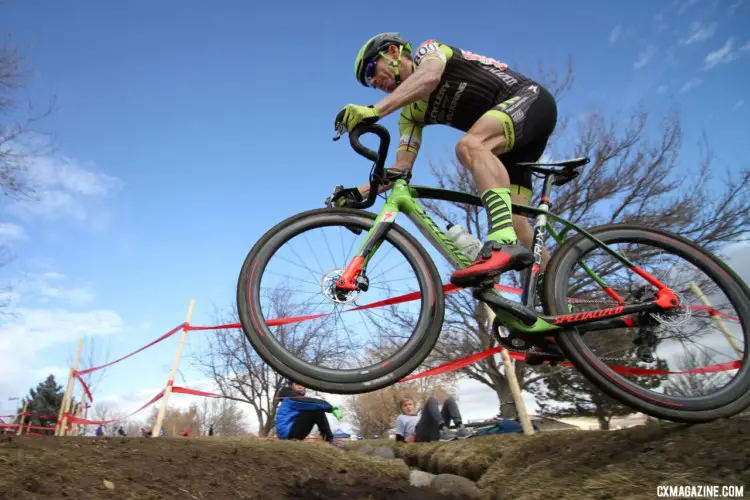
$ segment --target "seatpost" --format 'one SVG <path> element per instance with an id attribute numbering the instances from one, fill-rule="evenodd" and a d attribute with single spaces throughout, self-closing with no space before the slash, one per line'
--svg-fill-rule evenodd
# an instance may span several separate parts
<path id="1" fill-rule="evenodd" d="M 525 285 L 523 289 L 521 300 L 523 304 L 532 309 L 535 307 L 535 294 L 542 261 L 542 249 L 544 248 L 545 230 L 547 222 L 547 216 L 543 213 L 536 215 L 533 232 L 532 247 L 534 258 L 534 262 L 531 267 L 523 272 Z M 548 172 L 545 178 L 541 199 L 538 207 L 540 211 L 544 212 L 548 212 L 550 208 L 550 199 L 551 187 L 555 176 L 554 172 Z"/>
<path id="2" fill-rule="evenodd" d="M 538 208 L 545 211 L 549 211 L 550 207 L 550 200 L 551 188 L 556 179 L 556 174 L 553 172 L 549 172 L 545 177 L 541 199 L 540 203 Z"/>

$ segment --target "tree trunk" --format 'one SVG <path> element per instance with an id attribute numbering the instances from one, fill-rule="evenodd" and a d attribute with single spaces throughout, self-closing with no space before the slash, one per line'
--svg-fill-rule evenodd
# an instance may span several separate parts
<path id="1" fill-rule="evenodd" d="M 268 432 L 266 428 L 269 421 L 264 421 L 263 416 L 262 410 L 257 406 L 255 405 L 256 417 L 258 420 L 258 433 L 259 437 L 267 437 Z"/>
<path id="2" fill-rule="evenodd" d="M 609 417 L 608 419 L 606 415 L 597 415 L 600 427 L 600 430 L 610 430 L 610 419 Z"/>
<path id="3" fill-rule="evenodd" d="M 259 424 L 259 437 L 268 437 L 271 433 L 274 428 L 275 423 L 273 419 L 269 417 L 262 426 Z"/>

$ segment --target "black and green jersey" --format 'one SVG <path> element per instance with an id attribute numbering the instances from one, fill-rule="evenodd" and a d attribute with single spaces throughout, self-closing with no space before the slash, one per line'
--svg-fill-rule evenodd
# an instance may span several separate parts
<path id="1" fill-rule="evenodd" d="M 429 59 L 438 59 L 445 65 L 440 83 L 430 95 L 403 108 L 399 119 L 400 139 L 398 149 L 417 153 L 421 143 L 422 127 L 431 124 L 444 124 L 465 132 L 486 112 L 515 94 L 521 89 L 534 84 L 532 80 L 508 68 L 507 64 L 455 47 L 432 40 L 427 40 L 419 46 L 413 54 L 413 59 L 416 66 Z"/>

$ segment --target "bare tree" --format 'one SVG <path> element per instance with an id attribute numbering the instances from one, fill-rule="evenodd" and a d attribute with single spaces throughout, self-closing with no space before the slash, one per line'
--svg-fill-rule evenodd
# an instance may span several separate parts
<path id="1" fill-rule="evenodd" d="M 92 336 L 85 340 L 80 362 L 81 366 L 85 368 L 106 365 L 110 360 L 110 343 L 109 339 L 99 338 Z M 106 367 L 87 374 L 81 377 L 94 395 L 96 388 L 103 382 L 107 374 L 109 367 Z M 69 359 L 70 365 L 72 366 L 72 359 Z"/>
<path id="2" fill-rule="evenodd" d="M 118 404 L 112 401 L 108 401 L 101 401 L 93 403 L 93 420 L 102 421 L 116 420 L 121 418 L 125 415 Z M 115 423 L 102 424 L 105 430 L 105 434 L 110 434 L 123 423 L 119 422 L 113 422 Z"/>
<path id="3" fill-rule="evenodd" d="M 7 199 L 15 200 L 28 199 L 33 195 L 34 190 L 26 175 L 30 164 L 37 156 L 51 151 L 50 142 L 39 140 L 41 133 L 34 127 L 54 110 L 54 99 L 45 107 L 39 108 L 30 102 L 24 103 L 23 91 L 28 81 L 28 73 L 23 67 L 23 58 L 17 47 L 12 44 L 10 35 L 6 34 L 0 45 L 0 201 Z M 10 286 L 5 286 L 0 291 L 0 309 L 5 314 L 10 301 Z M 0 242 L 0 267 L 7 265 L 11 258 L 7 246 Z"/>
<path id="4" fill-rule="evenodd" d="M 22 91 L 28 83 L 28 72 L 22 68 L 23 57 L 15 46 L 10 43 L 11 38 L 8 34 L 0 47 L 0 121 L 0 183 L 0 189 L 4 197 L 21 198 L 33 195 L 34 189 L 26 177 L 30 161 L 40 154 L 49 153 L 49 143 L 39 140 L 41 133 L 35 128 L 37 123 L 49 115 L 54 109 L 54 99 L 47 106 L 40 108 L 31 103 L 22 104 Z"/>
<path id="5" fill-rule="evenodd" d="M 249 403 L 254 408 L 259 427 L 258 436 L 265 437 L 273 431 L 276 409 L 279 402 L 278 394 L 286 380 L 262 360 L 252 347 L 240 329 L 220 329 L 208 337 L 209 348 L 193 357 L 194 363 L 208 376 L 212 378 L 223 395 Z M 311 363 L 320 365 L 344 358 L 346 349 L 330 331 L 330 325 L 325 322 L 311 325 L 305 322 L 298 322 L 274 327 L 274 335 L 289 351 Z M 302 316 L 310 313 L 304 307 L 292 305 L 290 301 L 291 293 L 282 285 L 268 292 L 269 313 L 278 318 Z M 228 313 L 218 313 L 219 325 L 239 322 L 235 304 Z"/>
<path id="6" fill-rule="evenodd" d="M 201 432 L 201 426 L 198 405 L 193 403 L 185 410 L 181 410 L 170 405 L 167 409 L 164 416 L 162 427 L 165 436 L 172 437 L 182 436 L 185 429 L 187 429 L 189 436 L 199 436 Z M 152 429 L 155 424 L 159 411 L 158 407 L 154 405 L 147 419 L 147 428 Z"/>
<path id="7" fill-rule="evenodd" d="M 454 388 L 454 379 L 450 376 L 432 376 L 394 385 L 369 393 L 346 396 L 342 405 L 346 412 L 347 419 L 352 425 L 355 431 L 366 439 L 382 438 L 395 425 L 395 421 L 400 412 L 400 401 L 404 398 L 410 398 L 418 405 L 423 405 L 429 396 L 433 396 L 442 402 Z"/>
<path id="8" fill-rule="evenodd" d="M 727 173 L 723 180 L 714 178 L 714 157 L 703 137 L 701 158 L 681 158 L 683 135 L 679 113 L 675 108 L 669 112 L 655 132 L 649 128 L 650 117 L 647 111 L 636 108 L 625 119 L 592 114 L 578 121 L 574 131 L 564 116 L 560 120 L 560 134 L 568 136 L 566 142 L 552 140 L 547 151 L 554 151 L 556 157 L 589 156 L 592 160 L 577 179 L 552 191 L 552 211 L 584 227 L 613 222 L 642 223 L 674 231 L 719 254 L 724 245 L 746 239 L 750 218 L 750 169 L 745 168 L 732 175 Z M 465 291 L 446 297 L 446 323 L 434 355 L 445 361 L 478 352 L 497 345 L 484 309 Z M 463 374 L 495 390 L 501 403 L 501 414 L 511 419 L 516 415 L 503 367 L 491 357 L 462 370 Z M 486 218 L 481 208 L 456 203 L 424 201 L 427 210 L 441 221 L 461 224 L 481 239 L 486 235 Z M 431 163 L 431 171 L 439 187 L 478 194 L 469 172 L 455 160 L 441 164 Z M 526 387 L 552 374 L 564 374 L 565 367 L 528 374 L 526 364 L 518 361 L 514 366 L 520 383 Z M 563 79 L 562 91 L 551 86 L 550 90 L 559 97 L 570 87 L 572 77 Z M 553 251 L 557 245 L 548 237 L 547 248 Z M 538 201 L 541 186 L 537 184 L 533 202 Z M 517 276 L 513 275 L 511 284 L 518 283 Z M 540 80 L 547 83 L 542 70 Z"/>
<path id="9" fill-rule="evenodd" d="M 718 363 L 717 356 L 703 350 L 691 350 L 682 356 L 676 370 L 683 373 L 676 375 L 672 375 L 665 385 L 665 390 L 669 395 L 684 397 L 696 397 L 708 395 L 719 390 L 731 381 L 731 377 L 725 372 L 703 373 L 684 373 L 692 370 L 707 367 Z"/>
<path id="10" fill-rule="evenodd" d="M 209 429 L 213 428 L 215 435 L 224 436 L 234 436 L 247 434 L 247 429 L 244 420 L 245 416 L 237 401 L 225 398 L 205 398 L 198 407 L 198 416 L 200 423 L 201 432 L 204 436 L 208 434 Z"/>
<path id="11" fill-rule="evenodd" d="M 10 319 L 12 313 L 8 310 L 8 306 L 12 303 L 12 287 L 9 285 L 0 286 L 0 318 Z M 0 268 L 7 266 L 12 261 L 12 257 L 7 246 L 0 243 Z"/>

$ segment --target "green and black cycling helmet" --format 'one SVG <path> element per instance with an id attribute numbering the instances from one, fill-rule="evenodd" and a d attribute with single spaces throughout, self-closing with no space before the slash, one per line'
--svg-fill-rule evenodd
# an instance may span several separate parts
<path id="1" fill-rule="evenodd" d="M 355 60 L 354 68 L 356 78 L 362 86 L 370 87 L 369 80 L 374 74 L 378 56 L 383 56 L 388 46 L 393 45 L 399 46 L 399 56 L 397 60 L 388 62 L 394 70 L 396 86 L 400 84 L 399 63 L 401 59 L 401 54 L 404 49 L 410 53 L 412 49 L 410 42 L 402 37 L 397 32 L 387 32 L 378 34 L 371 38 L 361 47 Z"/>

